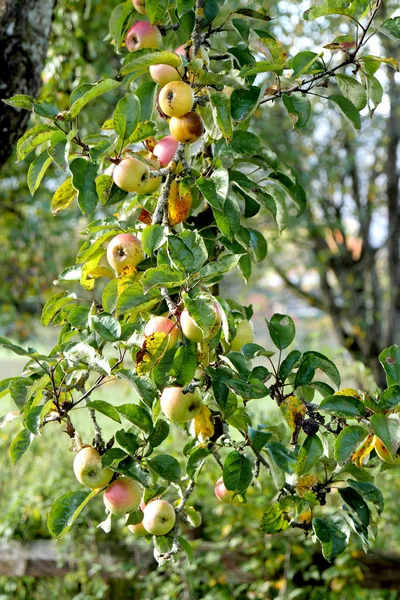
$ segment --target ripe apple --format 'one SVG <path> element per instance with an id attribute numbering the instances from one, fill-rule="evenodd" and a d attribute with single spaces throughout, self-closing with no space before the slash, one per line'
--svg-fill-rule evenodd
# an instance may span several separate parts
<path id="1" fill-rule="evenodd" d="M 169 340 L 167 350 L 171 349 L 175 345 L 178 340 L 179 336 L 179 330 L 177 324 L 170 319 L 166 317 L 160 316 L 155 316 L 149 320 L 145 327 L 144 332 L 145 336 L 149 336 L 154 333 L 164 333 L 168 335 Z"/>
<path id="2" fill-rule="evenodd" d="M 107 259 L 109 264 L 117 273 L 121 273 L 125 267 L 130 266 L 134 267 L 145 259 L 145 255 L 140 240 L 135 236 L 131 234 L 117 234 L 110 242 L 107 248 Z"/>
<path id="3" fill-rule="evenodd" d="M 172 135 L 166 136 L 159 141 L 154 148 L 153 153 L 158 159 L 161 167 L 166 167 L 173 159 L 175 154 L 178 147 L 178 142 Z"/>
<path id="4" fill-rule="evenodd" d="M 233 492 L 228 490 L 227 489 L 224 483 L 223 478 L 224 477 L 220 477 L 217 481 L 215 485 L 214 491 L 217 498 L 222 502 L 228 504 L 232 503 L 234 501 L 233 496 Z"/>
<path id="5" fill-rule="evenodd" d="M 254 342 L 254 330 L 252 322 L 244 319 L 237 324 L 237 332 L 235 337 L 232 341 L 231 346 L 231 351 L 240 351 L 242 347 L 246 344 Z"/>
<path id="6" fill-rule="evenodd" d="M 133 157 L 127 157 L 122 160 L 115 168 L 113 172 L 113 180 L 118 187 L 124 191 L 129 192 L 135 192 L 142 193 L 143 188 L 147 182 L 149 177 L 149 169 L 144 163 Z"/>
<path id="7" fill-rule="evenodd" d="M 92 489 L 102 488 L 110 482 L 114 474 L 112 470 L 108 468 L 104 469 L 101 463 L 101 457 L 98 451 L 92 447 L 88 446 L 81 449 L 77 454 L 74 460 L 73 466 L 74 474 L 80 483 Z"/>
<path id="8" fill-rule="evenodd" d="M 161 86 L 164 86 L 169 83 L 175 81 L 181 80 L 181 77 L 177 69 L 172 66 L 164 64 L 159 64 L 155 65 L 150 65 L 149 72 L 152 79 Z"/>
<path id="9" fill-rule="evenodd" d="M 182 331 L 185 337 L 191 341 L 196 342 L 202 342 L 204 339 L 204 335 L 202 330 L 196 323 L 192 317 L 188 313 L 187 309 L 184 309 L 181 314 L 180 319 L 180 323 Z"/>
<path id="10" fill-rule="evenodd" d="M 107 509 L 114 515 L 122 516 L 138 508 L 142 497 L 142 490 L 138 483 L 131 479 L 126 477 L 121 477 L 113 482 L 105 491 L 103 497 L 104 503 Z"/>
<path id="11" fill-rule="evenodd" d="M 179 142 L 184 143 L 192 143 L 198 140 L 203 133 L 204 129 L 202 118 L 195 112 L 192 111 L 180 117 L 172 117 L 169 124 L 170 132 L 173 137 Z"/>
<path id="12" fill-rule="evenodd" d="M 152 25 L 147 21 L 137 21 L 132 25 L 127 34 L 125 42 L 127 49 L 131 52 L 144 48 L 160 48 L 162 44 L 162 37 L 160 31 L 156 26 Z"/>
<path id="13" fill-rule="evenodd" d="M 400 464 L 400 455 L 392 456 L 392 455 L 379 438 L 376 438 L 375 445 L 375 450 L 380 458 L 385 462 L 392 465 L 396 464 Z"/>
<path id="14" fill-rule="evenodd" d="M 145 1 L 146 0 L 132 0 L 133 7 L 135 8 L 137 12 L 144 15 L 146 14 Z"/>
<path id="15" fill-rule="evenodd" d="M 176 516 L 173 506 L 167 501 L 160 499 L 156 499 L 145 506 L 144 511 L 143 526 L 148 533 L 159 536 L 165 535 L 171 531 L 175 524 Z"/>
<path id="16" fill-rule="evenodd" d="M 174 81 L 165 85 L 160 91 L 158 101 L 161 109 L 168 117 L 180 117 L 186 114 L 193 108 L 194 96 L 192 88 L 186 83 L 182 81 Z"/>
<path id="17" fill-rule="evenodd" d="M 200 410 L 202 405 L 202 399 L 201 394 L 198 388 L 195 388 L 193 392 L 183 393 L 183 387 L 168 387 L 163 390 L 160 401 L 163 414 L 172 421 L 179 423 L 187 422 L 193 419 Z"/>

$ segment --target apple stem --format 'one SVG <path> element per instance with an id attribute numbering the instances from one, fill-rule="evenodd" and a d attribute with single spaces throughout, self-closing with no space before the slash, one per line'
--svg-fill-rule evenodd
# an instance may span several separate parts
<path id="1" fill-rule="evenodd" d="M 191 383 L 190 383 L 186 386 L 182 388 L 182 393 L 185 394 L 189 393 L 193 393 L 194 389 L 198 387 L 201 387 L 201 383 L 199 382 L 193 382 Z"/>

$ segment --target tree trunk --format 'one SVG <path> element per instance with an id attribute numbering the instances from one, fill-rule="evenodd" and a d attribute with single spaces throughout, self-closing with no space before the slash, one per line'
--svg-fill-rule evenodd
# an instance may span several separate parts
<path id="1" fill-rule="evenodd" d="M 53 15 L 54 0 L 0 0 L 0 59 L 2 66 L 0 74 L 0 98 L 8 98 L 17 94 L 23 94 L 37 97 L 40 88 L 41 74 L 45 62 Z M 30 114 L 25 110 L 13 108 L 0 102 L 0 169 L 10 155 L 17 140 L 23 134 Z"/>

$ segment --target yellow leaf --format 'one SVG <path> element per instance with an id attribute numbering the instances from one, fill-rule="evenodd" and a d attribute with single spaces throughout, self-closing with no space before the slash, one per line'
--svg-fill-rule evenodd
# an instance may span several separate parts
<path id="1" fill-rule="evenodd" d="M 139 376 L 146 374 L 161 360 L 167 348 L 169 339 L 167 334 L 158 332 L 146 337 L 142 347 L 137 353 L 136 356 L 137 365 L 136 369 Z"/>
<path id="2" fill-rule="evenodd" d="M 300 497 L 304 497 L 307 492 L 308 491 L 312 489 L 318 482 L 317 476 L 310 474 L 306 475 L 304 475 L 300 477 L 298 481 L 296 486 L 296 490 L 298 494 Z"/>
<path id="3" fill-rule="evenodd" d="M 194 428 L 195 436 L 200 440 L 198 441 L 203 442 L 214 434 L 214 426 L 212 414 L 207 406 L 203 405 L 199 413 L 195 416 L 194 421 Z"/>
<path id="4" fill-rule="evenodd" d="M 360 468 L 362 468 L 365 461 L 375 446 L 376 441 L 376 437 L 374 434 L 370 434 L 363 443 L 361 447 L 352 455 L 351 460 L 353 462 Z"/>
<path id="5" fill-rule="evenodd" d="M 189 214 L 192 203 L 192 196 L 189 190 L 181 197 L 179 187 L 175 179 L 173 180 L 171 186 L 168 202 L 168 217 L 170 225 L 175 225 L 184 221 Z"/>
<path id="6" fill-rule="evenodd" d="M 52 198 L 51 207 L 53 215 L 57 215 L 61 211 L 67 208 L 74 200 L 77 195 L 77 190 L 73 187 L 72 182 L 72 178 L 70 177 L 57 189 Z"/>
<path id="7" fill-rule="evenodd" d="M 301 424 L 304 416 L 306 415 L 306 407 L 300 399 L 295 396 L 290 396 L 281 403 L 280 408 L 282 413 L 290 428 L 292 432 L 295 432 Z"/>
<path id="8" fill-rule="evenodd" d="M 114 274 L 111 268 L 100 266 L 93 269 L 93 270 L 88 273 L 88 276 L 94 279 L 96 279 L 102 277 L 106 277 L 110 279 L 114 279 Z"/>

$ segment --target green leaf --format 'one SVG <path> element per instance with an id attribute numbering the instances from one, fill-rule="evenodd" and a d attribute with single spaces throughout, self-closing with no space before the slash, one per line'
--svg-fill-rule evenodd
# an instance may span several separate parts
<path id="1" fill-rule="evenodd" d="M 269 391 L 267 387 L 262 384 L 259 380 L 255 379 L 250 379 L 248 383 L 237 379 L 231 379 L 226 381 L 226 385 L 237 395 L 246 400 L 251 399 L 258 399 L 266 397 L 269 395 Z"/>
<path id="2" fill-rule="evenodd" d="M 145 293 L 144 292 L 142 283 L 136 283 L 126 287 L 119 296 L 116 308 L 117 310 L 117 314 L 121 314 L 130 310 L 134 309 L 138 311 L 148 311 L 159 301 L 160 297 L 159 289 L 152 289 Z"/>
<path id="3" fill-rule="evenodd" d="M 120 82 L 110 79 L 106 79 L 94 84 L 83 84 L 77 87 L 71 95 L 70 102 L 70 115 L 73 120 L 91 100 L 120 86 Z"/>
<path id="4" fill-rule="evenodd" d="M 297 350 L 292 350 L 282 362 L 279 371 L 279 377 L 283 382 L 289 376 L 293 369 L 301 358 L 301 352 Z"/>
<path id="5" fill-rule="evenodd" d="M 247 456 L 235 450 L 229 453 L 224 462 L 223 475 L 223 480 L 227 489 L 237 494 L 244 493 L 251 483 L 253 477 L 252 464 Z"/>
<path id="6" fill-rule="evenodd" d="M 245 121 L 252 114 L 257 107 L 264 90 L 256 86 L 251 86 L 245 90 L 233 90 L 230 101 L 231 105 L 231 116 L 236 122 Z"/>
<path id="7" fill-rule="evenodd" d="M 192 298 L 187 295 L 183 295 L 183 299 L 185 307 L 198 326 L 202 329 L 205 339 L 208 337 L 215 324 L 216 316 L 213 297 L 205 293 L 201 292 Z"/>
<path id="8" fill-rule="evenodd" d="M 23 377 L 16 377 L 10 382 L 9 387 L 9 393 L 11 397 L 18 409 L 22 412 L 24 408 L 25 403 L 27 399 L 28 389 L 32 381 Z"/>
<path id="9" fill-rule="evenodd" d="M 214 121 L 224 137 L 228 142 L 232 139 L 233 131 L 231 115 L 231 101 L 229 96 L 223 93 L 215 93 L 210 96 L 210 100 L 214 118 Z"/>
<path id="10" fill-rule="evenodd" d="M 145 54 L 140 54 L 137 52 L 128 55 L 127 59 L 120 71 L 120 75 L 125 75 L 149 66 L 159 64 L 166 64 L 176 68 L 182 65 L 181 57 L 175 53 L 170 51 L 161 51 L 154 49 L 146 49 Z"/>
<path id="11" fill-rule="evenodd" d="M 261 143 L 259 138 L 254 133 L 243 131 L 234 131 L 232 139 L 229 145 L 224 138 L 220 140 L 215 144 L 215 156 L 225 156 L 235 158 L 242 156 L 257 154 L 261 149 Z"/>
<path id="12" fill-rule="evenodd" d="M 286 473 L 292 473 L 296 467 L 296 460 L 292 453 L 282 444 L 278 442 L 269 442 L 266 446 L 267 453 L 274 462 L 280 469 Z"/>
<path id="13" fill-rule="evenodd" d="M 383 96 L 383 88 L 379 80 L 372 75 L 367 73 L 365 76 L 365 79 L 367 87 L 368 96 L 374 105 L 374 109 L 382 102 Z"/>
<path id="14" fill-rule="evenodd" d="M 34 354 L 36 354 L 36 350 L 29 348 L 25 349 L 21 347 L 14 344 L 8 340 L 2 337 L 0 337 L 0 347 L 6 348 L 5 349 L 13 352 L 18 355 L 23 356 L 30 356 Z"/>
<path id="15" fill-rule="evenodd" d="M 396 384 L 389 387 L 382 393 L 380 397 L 378 402 L 377 407 L 380 411 L 387 411 L 392 410 L 396 408 L 400 405 L 400 385 Z"/>
<path id="16" fill-rule="evenodd" d="M 72 178 L 70 177 L 57 189 L 52 198 L 51 207 L 52 212 L 55 217 L 60 211 L 64 210 L 70 206 L 73 202 L 77 196 L 77 190 L 73 186 L 72 182 Z"/>
<path id="17" fill-rule="evenodd" d="M 205 461 L 211 452 L 207 447 L 200 446 L 193 451 L 190 455 L 187 462 L 186 468 L 186 472 L 190 479 L 197 481 L 197 479 L 203 466 Z"/>
<path id="18" fill-rule="evenodd" d="M 203 282 L 230 271 L 235 267 L 236 267 L 240 258 L 240 255 L 225 255 L 218 258 L 218 261 L 210 262 L 205 265 L 200 269 L 199 276 Z"/>
<path id="19" fill-rule="evenodd" d="M 121 325 L 119 321 L 114 317 L 110 314 L 106 313 L 102 313 L 97 315 L 93 315 L 91 318 L 91 322 L 94 330 L 104 339 L 110 342 L 115 342 L 120 338 L 121 334 Z"/>
<path id="20" fill-rule="evenodd" d="M 33 104 L 36 100 L 32 97 L 27 95 L 18 94 L 6 99 L 1 100 L 6 104 L 16 108 L 20 108 L 28 110 L 33 110 Z"/>
<path id="21" fill-rule="evenodd" d="M 400 16 L 395 17 L 387 19 L 380 25 L 379 30 L 381 32 L 385 35 L 391 39 L 396 41 L 400 41 Z"/>
<path id="22" fill-rule="evenodd" d="M 260 528 L 263 533 L 268 534 L 274 534 L 284 530 L 288 528 L 290 524 L 289 520 L 285 516 L 285 512 L 278 501 L 277 503 L 272 504 L 266 509 L 264 513 L 260 524 Z"/>
<path id="23" fill-rule="evenodd" d="M 93 347 L 83 342 L 78 342 L 78 343 L 69 345 L 64 351 L 64 355 L 66 359 L 77 365 L 83 364 L 87 366 L 91 369 L 103 375 L 111 375 L 111 368 L 109 362 L 104 357 L 97 353 Z"/>
<path id="24" fill-rule="evenodd" d="M 360 18 L 369 6 L 369 0 L 323 0 L 319 5 L 308 9 L 303 15 L 304 20 L 311 20 L 322 16 L 339 15 L 351 16 L 357 19 Z"/>
<path id="25" fill-rule="evenodd" d="M 386 373 L 387 383 L 388 387 L 395 384 L 400 384 L 400 349 L 396 344 L 383 350 L 379 356 L 379 360 Z"/>
<path id="26" fill-rule="evenodd" d="M 290 316 L 279 314 L 274 314 L 268 323 L 268 327 L 271 338 L 274 344 L 278 349 L 282 350 L 288 347 L 293 341 L 296 332 L 293 320 Z"/>
<path id="27" fill-rule="evenodd" d="M 171 261 L 176 268 L 183 273 L 191 273 L 199 271 L 199 270 L 207 259 L 208 255 L 206 247 L 203 238 L 196 232 L 186 230 L 177 236 L 168 236 L 168 253 Z M 184 281 L 187 278 L 183 277 Z"/>
<path id="28" fill-rule="evenodd" d="M 361 83 L 354 78 L 344 74 L 335 74 L 335 79 L 341 92 L 347 99 L 351 101 L 358 111 L 361 111 L 367 104 L 367 98 L 365 90 Z"/>
<path id="29" fill-rule="evenodd" d="M 368 502 L 373 503 L 376 507 L 379 514 L 383 513 L 384 505 L 384 501 L 383 496 L 381 490 L 377 486 L 372 483 L 363 481 L 348 480 L 349 485 L 355 490 Z"/>
<path id="30" fill-rule="evenodd" d="M 70 529 L 74 522 L 88 502 L 96 495 L 95 491 L 80 490 L 75 492 L 69 492 L 63 495 L 56 500 L 51 507 L 48 517 L 48 527 L 50 534 L 54 537 L 59 538 L 66 534 Z"/>
<path id="31" fill-rule="evenodd" d="M 272 436 L 273 435 L 269 432 L 254 429 L 249 426 L 248 429 L 248 433 L 252 446 L 259 452 L 269 441 Z"/>
<path id="32" fill-rule="evenodd" d="M 343 96 L 337 95 L 332 95 L 327 98 L 335 104 L 336 104 L 342 114 L 350 124 L 356 131 L 361 129 L 361 120 L 359 112 L 352 102 Z"/>
<path id="33" fill-rule="evenodd" d="M 296 469 L 296 473 L 298 476 L 308 473 L 319 460 L 323 453 L 323 445 L 318 435 L 308 435 L 301 446 L 297 458 Z"/>
<path id="34" fill-rule="evenodd" d="M 115 437 L 116 442 L 127 452 L 133 456 L 139 448 L 139 443 L 138 436 L 130 430 L 126 431 L 125 429 L 121 429 L 116 432 Z M 125 459 L 122 464 L 121 469 L 125 469 L 128 463 L 129 469 L 131 466 L 129 459 Z M 118 470 L 120 467 L 118 464 Z M 123 470 L 118 472 L 124 472 Z"/>
<path id="35" fill-rule="evenodd" d="M 33 161 L 29 167 L 27 178 L 28 188 L 32 196 L 39 186 L 48 168 L 52 162 L 52 158 L 48 156 L 47 152 L 43 152 Z"/>
<path id="36" fill-rule="evenodd" d="M 369 432 L 360 426 L 348 426 L 344 428 L 336 439 L 334 449 L 335 459 L 340 463 L 344 463 L 351 459 L 352 455 L 360 448 L 367 437 Z"/>
<path id="37" fill-rule="evenodd" d="M 149 487 L 150 483 L 150 476 L 149 472 L 143 469 L 139 463 L 136 458 L 128 457 L 119 463 L 118 466 L 113 468 L 117 472 L 121 474 L 131 478 L 138 482 L 144 487 Z M 118 443 L 122 445 L 120 441 L 117 439 Z"/>
<path id="38" fill-rule="evenodd" d="M 319 72 L 324 70 L 323 64 L 319 59 L 321 55 L 314 52 L 308 51 L 302 51 L 295 55 L 292 60 L 290 65 L 293 70 L 292 78 L 296 78 L 305 73 L 314 73 Z"/>
<path id="39" fill-rule="evenodd" d="M 345 550 L 349 540 L 350 533 L 348 525 L 344 518 L 337 513 L 335 513 L 326 517 L 313 519 L 312 523 L 315 535 L 322 545 L 323 553 L 324 557 L 330 562 L 332 562 L 334 558 Z"/>
<path id="40" fill-rule="evenodd" d="M 340 386 L 341 379 L 340 374 L 335 364 L 325 356 L 322 354 L 314 351 L 310 351 L 303 354 L 303 359 L 305 359 L 312 355 L 314 362 L 315 368 L 318 368 L 326 374 L 333 382 L 336 386 Z"/>
<path id="41" fill-rule="evenodd" d="M 64 291 L 50 297 L 47 301 L 42 311 L 41 322 L 44 327 L 48 326 L 51 322 L 56 314 L 66 305 L 74 301 L 75 299 L 75 294 L 68 294 Z"/>
<path id="42" fill-rule="evenodd" d="M 135 404 L 124 404 L 115 407 L 119 413 L 123 415 L 127 419 L 137 427 L 149 435 L 153 430 L 153 422 L 151 417 L 147 410 L 144 408 Z"/>
<path id="43" fill-rule="evenodd" d="M 182 272 L 170 267 L 167 265 L 161 265 L 156 267 L 147 269 L 142 278 L 143 289 L 145 293 L 157 286 L 157 288 L 163 287 L 170 288 L 182 286 L 186 281 L 186 276 L 182 274 Z"/>
<path id="44" fill-rule="evenodd" d="M 166 239 L 164 228 L 158 224 L 153 225 L 149 225 L 144 228 L 141 239 L 142 245 L 145 252 L 148 256 L 152 256 L 155 250 L 156 250 L 162 246 Z"/>
<path id="45" fill-rule="evenodd" d="M 149 20 L 152 25 L 156 24 L 162 20 L 168 8 L 169 0 L 146 0 L 146 13 Z"/>
<path id="46" fill-rule="evenodd" d="M 311 112 L 311 103 L 305 95 L 299 94 L 292 94 L 289 96 L 283 93 L 282 100 L 288 112 L 291 117 L 294 129 L 299 129 L 304 127 L 308 122 L 310 118 Z"/>
<path id="47" fill-rule="evenodd" d="M 368 527 L 370 520 L 370 511 L 368 506 L 359 493 L 350 487 L 340 488 L 338 490 L 341 496 L 344 501 L 351 509 L 355 511 L 364 527 Z"/>
<path id="48" fill-rule="evenodd" d="M 70 168 L 72 175 L 72 183 L 74 187 L 78 192 L 78 205 L 83 215 L 90 215 L 96 207 L 98 200 L 96 185 L 96 178 L 98 169 L 97 165 L 83 158 L 76 158 L 70 163 Z"/>
<path id="49" fill-rule="evenodd" d="M 325 411 L 334 416 L 344 418 L 351 418 L 362 417 L 366 415 L 366 409 L 362 401 L 355 397 L 339 394 L 325 397 L 320 404 L 320 410 Z"/>
<path id="50" fill-rule="evenodd" d="M 148 438 L 148 442 L 151 447 L 154 448 L 158 446 L 168 437 L 170 429 L 168 422 L 162 419 L 158 419 L 154 426 L 154 430 Z"/>
<path id="51" fill-rule="evenodd" d="M 25 453 L 28 449 L 32 442 L 34 435 L 27 429 L 22 429 L 12 441 L 9 450 L 10 458 L 13 465 L 15 465 Z"/>
<path id="52" fill-rule="evenodd" d="M 135 94 L 129 94 L 118 101 L 113 117 L 113 124 L 115 132 L 119 135 L 122 140 L 128 140 L 135 130 L 139 122 L 141 109 L 139 100 Z"/>
<path id="53" fill-rule="evenodd" d="M 191 382 L 195 374 L 197 367 L 197 362 L 196 355 L 190 347 L 181 345 L 175 354 L 170 372 L 170 376 L 175 378 L 175 384 L 178 386 L 185 386 Z"/>
<path id="54" fill-rule="evenodd" d="M 37 124 L 29 130 L 18 140 L 17 147 L 17 156 L 18 162 L 22 160 L 32 151 L 38 146 L 50 140 L 55 131 L 55 127 L 48 124 Z"/>
<path id="55" fill-rule="evenodd" d="M 163 479 L 170 481 L 179 481 L 181 477 L 181 468 L 179 462 L 173 457 L 169 455 L 165 454 L 161 454 L 155 456 L 147 461 L 148 466 L 153 470 Z"/>
<path id="56" fill-rule="evenodd" d="M 101 400 L 94 400 L 86 403 L 86 407 L 90 409 L 94 410 L 106 416 L 119 423 L 122 423 L 117 409 L 113 405 L 108 402 Z"/>

